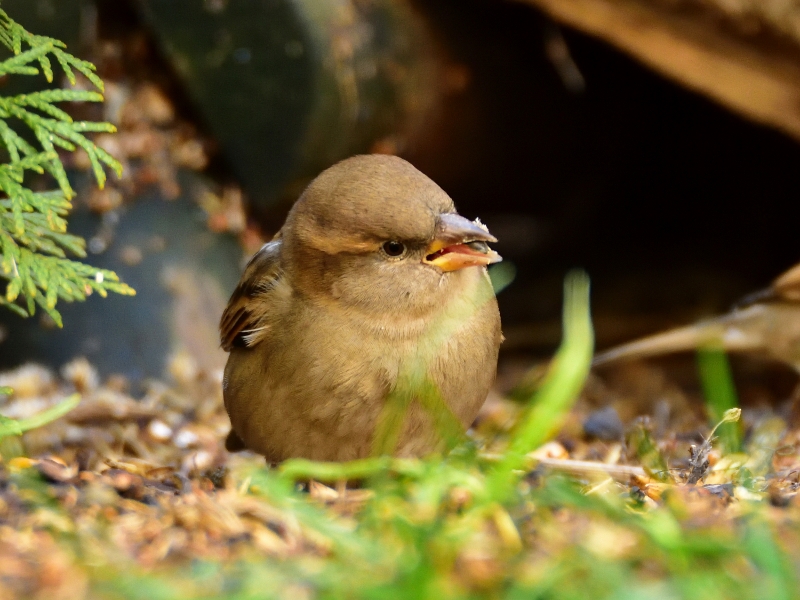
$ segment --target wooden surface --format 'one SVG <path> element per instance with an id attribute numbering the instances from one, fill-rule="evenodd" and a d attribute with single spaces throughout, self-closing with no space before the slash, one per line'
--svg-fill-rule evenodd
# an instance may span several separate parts
<path id="1" fill-rule="evenodd" d="M 782 13 L 777 2 L 766 0 L 751 6 L 741 0 L 733 0 L 723 3 L 712 0 L 701 5 L 697 2 L 658 2 L 654 0 L 520 0 L 537 7 L 559 22 L 605 40 L 657 71 L 753 120 L 776 128 L 800 140 L 800 42 L 800 4 L 782 2 Z"/>

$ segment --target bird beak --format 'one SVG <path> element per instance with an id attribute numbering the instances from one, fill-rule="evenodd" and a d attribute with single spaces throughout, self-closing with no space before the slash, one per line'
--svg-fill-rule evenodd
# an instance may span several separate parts
<path id="1" fill-rule="evenodd" d="M 490 234 L 486 226 L 478 221 L 472 222 L 455 213 L 447 213 L 437 216 L 435 237 L 426 250 L 426 255 L 423 262 L 437 267 L 446 272 L 473 266 L 485 266 L 503 260 L 499 254 L 488 247 L 487 242 L 497 242 L 496 238 Z"/>

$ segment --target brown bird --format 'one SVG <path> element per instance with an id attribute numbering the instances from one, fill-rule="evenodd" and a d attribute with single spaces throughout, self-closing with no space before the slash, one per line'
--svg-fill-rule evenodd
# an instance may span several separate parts
<path id="1" fill-rule="evenodd" d="M 345 160 L 319 174 L 294 204 L 281 231 L 252 257 L 223 314 L 220 324 L 222 347 L 230 352 L 223 380 L 224 402 L 233 426 L 225 446 L 230 450 L 249 448 L 275 462 L 294 457 L 336 462 L 365 457 L 375 451 L 375 433 L 389 398 L 407 398 L 407 410 L 397 423 L 396 456 L 417 456 L 440 448 L 441 436 L 421 396 L 433 385 L 446 409 L 466 429 L 484 401 L 494 379 L 501 336 L 499 311 L 485 266 L 502 259 L 486 245 L 496 240 L 483 225 L 458 216 L 451 198 L 431 180 L 399 157 L 366 154 Z"/>
<path id="2" fill-rule="evenodd" d="M 755 352 L 788 364 L 800 373 L 800 263 L 777 278 L 769 288 L 747 297 L 729 313 L 621 345 L 601 353 L 594 358 L 593 365 L 598 366 L 623 360 L 636 359 L 699 348 L 711 344 L 721 345 L 725 350 L 735 352 Z"/>

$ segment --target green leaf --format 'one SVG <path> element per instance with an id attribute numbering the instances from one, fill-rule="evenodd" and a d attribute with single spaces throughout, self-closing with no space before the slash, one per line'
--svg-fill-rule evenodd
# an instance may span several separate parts
<path id="1" fill-rule="evenodd" d="M 64 44 L 57 39 L 30 34 L 0 9 L 0 42 L 15 55 L 0 62 L 0 74 L 29 75 L 41 72 L 52 81 L 54 58 L 71 83 L 76 84 L 76 72 L 87 78 L 97 90 L 71 89 L 47 89 L 9 97 L 0 96 L 0 140 L 7 150 L 10 163 L 0 165 L 0 212 L 0 240 L 2 276 L 7 282 L 5 294 L 0 303 L 18 314 L 25 316 L 33 314 L 37 304 L 61 326 L 61 317 L 56 307 L 58 301 L 84 300 L 90 290 L 104 297 L 110 292 L 134 296 L 134 290 L 120 281 L 114 272 L 99 270 L 67 258 L 67 252 L 83 259 L 86 255 L 84 239 L 67 233 L 67 216 L 72 207 L 70 200 L 75 194 L 56 148 L 73 153 L 79 148 L 87 152 L 95 180 L 101 188 L 107 180 L 106 168 L 121 174 L 122 165 L 103 149 L 96 146 L 86 134 L 117 131 L 111 123 L 74 122 L 70 114 L 57 104 L 64 102 L 101 102 L 103 86 L 92 64 L 66 52 Z M 55 179 L 58 189 L 34 192 L 26 186 L 28 173 L 47 173 Z M 27 142 L 25 130 L 32 132 L 37 142 Z"/>
<path id="2" fill-rule="evenodd" d="M 19 295 L 21 291 L 22 283 L 20 277 L 14 277 L 9 283 L 6 290 L 6 300 L 9 302 L 13 302 Z"/>

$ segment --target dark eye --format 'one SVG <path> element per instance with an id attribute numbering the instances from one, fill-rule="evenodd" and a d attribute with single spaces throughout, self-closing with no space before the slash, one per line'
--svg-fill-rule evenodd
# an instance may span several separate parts
<path id="1" fill-rule="evenodd" d="M 405 253 L 406 249 L 405 245 L 400 242 L 396 241 L 387 241 L 382 245 L 383 250 L 388 256 L 393 257 L 398 257 Z"/>

